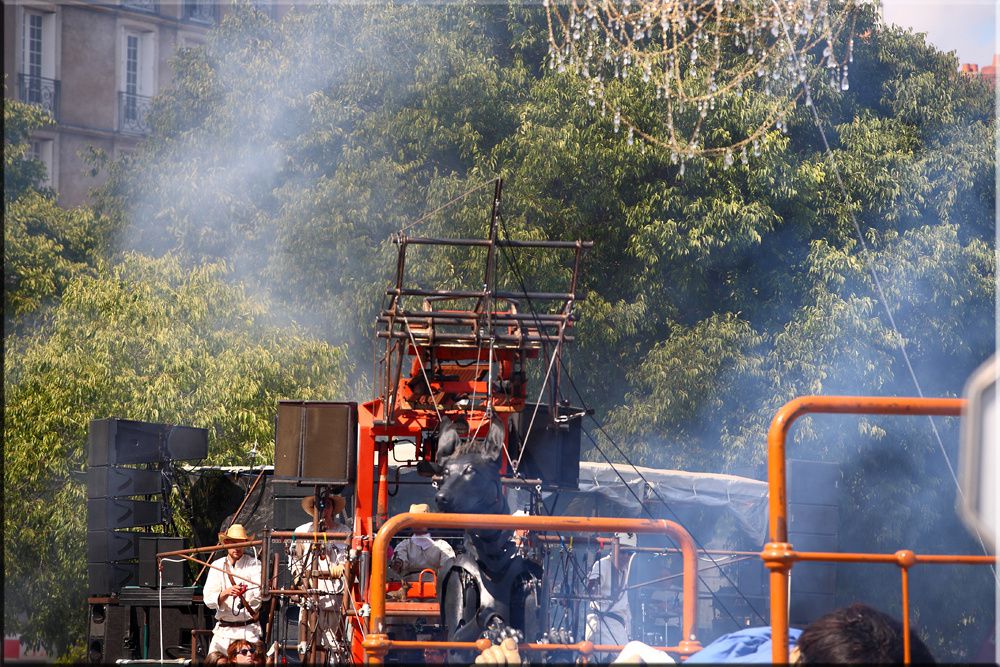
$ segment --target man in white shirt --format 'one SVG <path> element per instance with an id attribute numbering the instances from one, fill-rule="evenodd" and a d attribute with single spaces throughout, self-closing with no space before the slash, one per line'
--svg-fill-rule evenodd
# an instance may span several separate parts
<path id="1" fill-rule="evenodd" d="M 602 599 L 592 601 L 587 615 L 585 638 L 595 644 L 626 645 L 629 641 L 631 615 L 626 587 L 631 559 L 631 555 L 620 554 L 619 568 L 614 567 L 613 554 L 608 554 L 595 562 L 588 576 L 588 589 L 590 593 Z"/>
<path id="2" fill-rule="evenodd" d="M 308 662 L 317 663 L 330 660 L 336 647 L 336 629 L 340 627 L 344 568 L 347 557 L 343 542 L 312 536 L 294 542 L 291 548 L 289 567 L 298 588 L 320 592 L 305 597 L 300 608 L 298 653 L 305 659 L 311 643 L 313 650 Z M 311 496 L 302 499 L 303 511 L 314 519 L 294 529 L 294 533 L 335 532 L 349 533 L 350 529 L 338 520 L 338 516 L 346 505 L 346 499 L 339 495 L 327 494 L 321 497 Z M 325 660 L 319 657 L 318 650 L 326 653 Z"/>
<path id="3" fill-rule="evenodd" d="M 448 542 L 440 539 L 434 541 L 426 529 L 415 529 L 413 535 L 401 541 L 394 549 L 390 567 L 405 580 L 415 580 L 424 569 L 432 569 L 439 580 L 451 565 L 455 558 L 455 551 Z M 428 504 L 415 504 L 410 506 L 410 513 L 425 513 L 429 511 Z"/>
<path id="4" fill-rule="evenodd" d="M 206 606 L 216 611 L 216 623 L 209 652 L 216 651 L 225 652 L 232 641 L 241 638 L 253 644 L 261 640 L 261 627 L 257 616 L 261 601 L 261 562 L 253 555 L 245 552 L 244 547 L 227 547 L 227 555 L 212 562 L 203 590 L 203 596 Z M 243 525 L 234 523 L 226 532 L 219 534 L 220 543 L 226 545 L 254 540 L 254 536 L 248 536 Z"/>

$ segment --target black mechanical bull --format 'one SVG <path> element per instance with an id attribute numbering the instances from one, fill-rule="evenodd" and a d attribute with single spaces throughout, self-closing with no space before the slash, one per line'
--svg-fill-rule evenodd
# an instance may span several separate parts
<path id="1" fill-rule="evenodd" d="M 518 555 L 510 531 L 491 529 L 485 524 L 482 529 L 466 531 L 465 552 L 458 556 L 449 572 L 443 574 L 440 597 L 442 619 L 450 641 L 474 641 L 485 635 L 495 640 L 516 630 L 528 641 L 535 641 L 542 633 L 543 620 L 541 571 L 538 565 Z M 437 462 L 442 479 L 436 498 L 438 510 L 449 513 L 509 514 L 509 508 L 502 492 L 499 468 L 503 437 L 502 428 L 495 421 L 485 444 L 461 443 Z M 449 426 L 442 426 L 442 436 Z"/>

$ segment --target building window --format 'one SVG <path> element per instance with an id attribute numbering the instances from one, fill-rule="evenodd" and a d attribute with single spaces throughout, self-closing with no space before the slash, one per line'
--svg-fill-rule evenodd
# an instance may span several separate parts
<path id="1" fill-rule="evenodd" d="M 154 13 L 158 13 L 158 4 L 157 0 L 121 0 L 123 6 L 128 8 L 146 12 Z"/>
<path id="2" fill-rule="evenodd" d="M 214 0 L 185 0 L 184 7 L 185 17 L 191 20 L 206 23 L 214 23 L 216 19 L 215 14 L 215 4 Z"/>
<path id="3" fill-rule="evenodd" d="M 148 131 L 147 117 L 152 97 L 155 93 L 155 46 L 153 33 L 139 31 L 127 28 L 123 31 L 121 75 L 119 94 L 119 131 L 142 134 Z"/>
<path id="4" fill-rule="evenodd" d="M 35 159 L 39 160 L 45 167 L 45 176 L 41 184 L 46 187 L 53 187 L 54 163 L 54 142 L 50 139 L 32 139 L 30 143 L 30 156 Z"/>
<path id="5" fill-rule="evenodd" d="M 22 101 L 41 106 L 56 118 L 58 114 L 58 93 L 59 83 L 55 78 L 55 63 L 54 14 L 25 10 L 23 14 L 21 38 L 22 55 L 20 71 L 18 77 L 19 96 Z"/>

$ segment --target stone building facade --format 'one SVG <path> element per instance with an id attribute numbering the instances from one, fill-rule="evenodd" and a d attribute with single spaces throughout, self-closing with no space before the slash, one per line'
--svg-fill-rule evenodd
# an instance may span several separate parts
<path id="1" fill-rule="evenodd" d="M 224 15 L 227 6 L 208 0 L 62 0 L 54 3 L 29 0 L 4 1 L 4 88 L 5 99 L 17 99 L 45 107 L 53 114 L 55 124 L 34 133 L 31 151 L 46 165 L 50 185 L 57 191 L 59 204 L 69 207 L 87 202 L 89 190 L 100 184 L 102 175 L 92 176 L 83 157 L 91 146 L 113 157 L 134 149 L 148 131 L 146 120 L 152 97 L 172 83 L 171 59 L 178 49 L 205 44 L 207 31 Z M 273 15 L 285 12 L 265 0 L 257 5 Z"/>

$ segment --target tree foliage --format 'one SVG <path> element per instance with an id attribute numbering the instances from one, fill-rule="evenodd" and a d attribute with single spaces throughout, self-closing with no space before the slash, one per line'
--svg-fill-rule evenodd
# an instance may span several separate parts
<path id="1" fill-rule="evenodd" d="M 188 269 L 170 255 L 154 260 L 132 253 L 113 266 L 102 263 L 93 275 L 82 274 L 73 279 L 45 324 L 30 335 L 8 342 L 5 382 L 5 535 L 6 628 L 20 631 L 26 640 L 53 642 L 59 651 L 84 634 L 85 573 L 86 489 L 78 474 L 85 470 L 87 429 L 91 419 L 112 417 L 204 427 L 209 430 L 209 464 L 254 464 L 248 452 L 255 447 L 266 461 L 273 456 L 273 411 L 278 399 L 322 399 L 342 393 L 345 361 L 341 351 L 287 326 L 278 329 L 268 323 L 265 304 L 248 297 L 243 290 L 226 283 L 226 268 L 221 262 Z"/>

